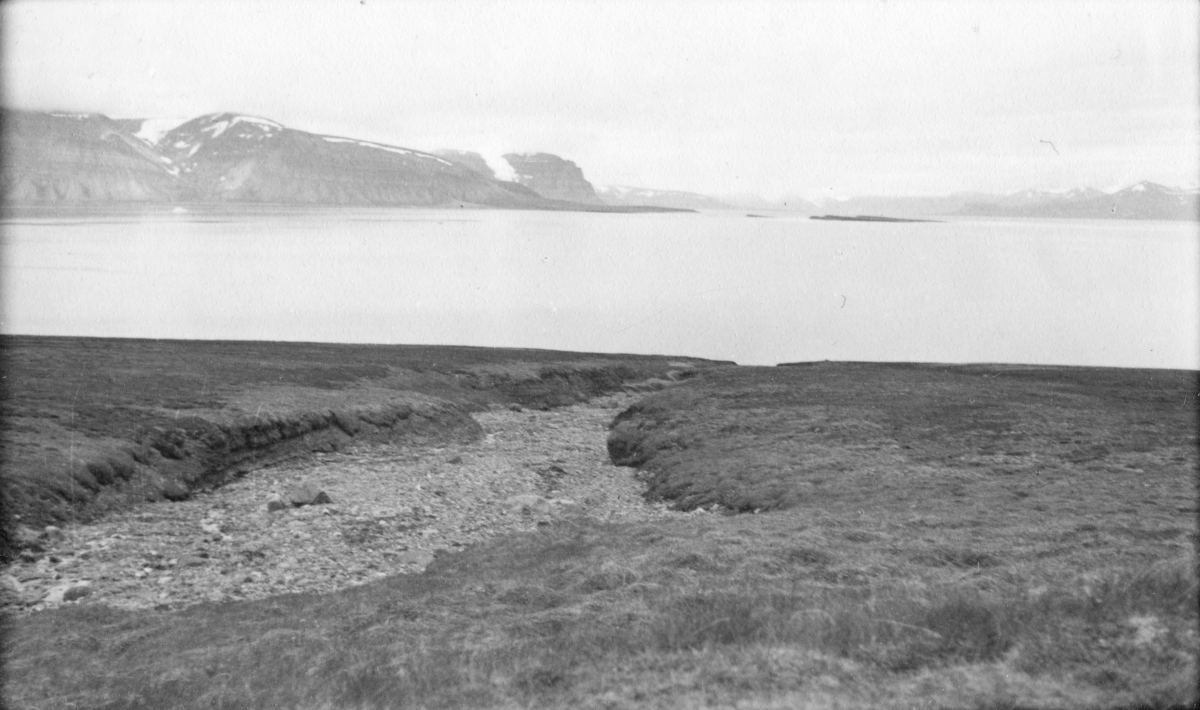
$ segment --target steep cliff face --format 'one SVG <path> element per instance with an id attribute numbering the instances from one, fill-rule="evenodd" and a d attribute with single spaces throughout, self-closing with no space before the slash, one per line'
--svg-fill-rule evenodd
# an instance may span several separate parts
<path id="1" fill-rule="evenodd" d="M 163 201 L 171 198 L 179 173 L 178 166 L 115 121 L 99 115 L 6 111 L 1 114 L 3 138 L 0 142 L 0 196 L 7 202 L 114 202 Z"/>
<path id="2" fill-rule="evenodd" d="M 454 163 L 496 180 L 499 186 L 508 191 L 527 199 L 540 200 L 547 199 L 537 192 L 526 186 L 497 175 L 491 164 L 480 154 L 475 152 L 452 149 L 439 149 L 432 153 Z M 508 177 L 512 177 L 512 167 L 503 158 L 499 158 L 500 168 Z"/>
<path id="3" fill-rule="evenodd" d="M 530 200 L 507 189 L 481 174 L 433 154 L 359 139 L 314 134 L 288 128 L 266 119 L 227 113 L 204 116 L 185 123 L 164 134 L 157 145 L 181 167 L 181 193 L 186 200 L 430 206 L 462 202 L 505 207 L 530 206 Z"/>
<path id="4" fill-rule="evenodd" d="M 512 153 L 502 156 L 512 167 L 515 173 L 514 182 L 529 188 L 545 198 L 595 205 L 605 204 L 597 195 L 592 185 L 584 178 L 582 170 L 573 162 L 548 153 Z"/>
<path id="5" fill-rule="evenodd" d="M 483 156 L 476 152 L 453 149 L 439 149 L 431 152 L 435 155 L 472 170 L 492 179 L 496 179 L 495 172 L 488 164 Z"/>

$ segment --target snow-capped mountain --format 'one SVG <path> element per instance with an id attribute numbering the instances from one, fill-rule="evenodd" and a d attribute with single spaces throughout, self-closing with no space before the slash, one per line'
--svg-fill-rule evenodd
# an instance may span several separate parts
<path id="1" fill-rule="evenodd" d="M 956 193 L 945 196 L 857 196 L 846 199 L 821 199 L 816 204 L 821 214 L 844 216 L 855 216 L 868 215 L 898 217 L 922 217 L 951 214 L 976 201 L 982 202 L 1001 198 L 981 193 Z"/>
<path id="2" fill-rule="evenodd" d="M 509 155 L 519 182 L 502 181 L 439 155 L 370 140 L 313 133 L 290 128 L 270 119 L 235 113 L 215 113 L 188 120 L 113 119 L 95 114 L 52 114 L 33 112 L 4 112 L 2 195 L 7 202 L 224 202 L 420 206 L 463 204 L 540 209 L 604 209 L 575 164 L 547 154 Z M 518 182 L 541 188 L 542 194 Z"/>
<path id="3" fill-rule="evenodd" d="M 1089 188 L 1062 193 L 1043 193 L 1054 196 L 1037 199 L 1013 199 L 1013 195 L 996 202 L 977 201 L 964 206 L 958 213 L 968 215 L 1102 219 L 1142 219 L 1200 221 L 1200 191 L 1167 187 L 1147 180 L 1110 194 Z"/>
<path id="4" fill-rule="evenodd" d="M 1082 187 L 1060 192 L 1056 191 L 1034 190 L 1030 189 L 1006 195 L 993 202 L 997 204 L 1014 207 L 1024 207 L 1049 204 L 1063 203 L 1080 200 L 1092 199 L 1102 197 L 1105 193 L 1090 187 Z"/>
<path id="5" fill-rule="evenodd" d="M 529 205 L 530 198 L 502 188 L 497 182 L 438 156 L 412 149 L 349 137 L 316 134 L 289 128 L 271 120 L 242 114 L 222 113 L 201 116 L 176 126 L 162 134 L 154 145 L 182 170 L 181 194 L 184 199 L 199 200 L 336 204 L 417 205 L 464 203 L 517 207 Z"/>

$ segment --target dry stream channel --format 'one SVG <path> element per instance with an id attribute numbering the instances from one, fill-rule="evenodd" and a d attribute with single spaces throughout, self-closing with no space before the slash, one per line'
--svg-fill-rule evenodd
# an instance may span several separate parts
<path id="1" fill-rule="evenodd" d="M 33 613 L 63 604 L 104 604 L 131 609 L 176 608 L 197 603 L 262 598 L 290 592 L 331 592 L 397 573 L 420 573 L 435 556 L 502 534 L 536 529 L 564 517 L 580 515 L 615 521 L 647 520 L 680 515 L 659 504 L 647 504 L 633 470 L 611 465 L 605 445 L 609 421 L 635 398 L 625 393 L 551 411 L 494 410 L 475 414 L 486 435 L 474 443 L 444 447 L 363 446 L 343 452 L 319 454 L 258 469 L 223 487 L 182 502 L 150 504 L 91 524 L 70 526 L 57 533 L 44 554 L 12 564 L 4 576 L 5 604 L 15 614 Z M 307 483 L 327 493 L 332 503 L 268 511 L 271 496 L 296 483 Z"/>

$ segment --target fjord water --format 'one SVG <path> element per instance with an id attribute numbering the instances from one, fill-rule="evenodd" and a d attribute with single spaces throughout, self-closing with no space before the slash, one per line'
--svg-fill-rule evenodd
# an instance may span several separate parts
<path id="1" fill-rule="evenodd" d="M 197 212 L 74 217 L 12 216 L 3 224 L 2 332 L 7 333 L 170 338 L 457 344 L 701 356 L 753 364 L 816 360 L 987 362 L 1200 368 L 1200 238 L 1194 223 L 963 218 L 937 223 L 865 223 L 813 221 L 799 216 L 747 217 L 745 213 L 619 214 L 482 210 L 361 209 L 261 212 L 248 215 Z"/>

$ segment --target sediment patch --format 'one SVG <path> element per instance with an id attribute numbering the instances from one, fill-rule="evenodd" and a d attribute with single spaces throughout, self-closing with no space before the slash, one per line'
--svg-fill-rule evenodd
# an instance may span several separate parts
<path id="1" fill-rule="evenodd" d="M 627 394 L 545 412 L 496 407 L 468 418 L 476 437 L 426 439 L 423 443 L 397 438 L 298 458 L 259 468 L 253 474 L 179 502 L 159 502 L 109 516 L 93 524 L 67 525 L 46 541 L 42 553 L 18 559 L 9 572 L 18 589 L 9 594 L 10 611 L 23 614 L 67 604 L 101 603 L 124 608 L 177 608 L 200 602 L 263 598 L 289 592 L 331 592 L 401 572 L 418 573 L 436 557 L 503 534 L 535 530 L 576 516 L 605 521 L 643 521 L 679 515 L 643 501 L 644 487 L 628 471 L 605 461 L 604 430 L 613 413 L 632 400 Z M 273 497 L 299 484 L 326 494 L 329 504 L 268 507 Z"/>
<path id="2" fill-rule="evenodd" d="M 631 387 L 661 387 L 698 369 L 724 364 L 699 359 L 442 346 L 396 346 L 196 341 L 165 341 L 5 336 L 0 338 L 4 375 L 2 449 L 6 511 L 16 524 L 33 528 L 90 520 L 156 500 L 179 501 L 237 478 L 256 467 L 298 456 L 339 450 L 353 444 L 444 444 L 469 441 L 482 435 L 470 414 L 496 405 L 551 409 Z M 0 539 L 0 560 L 11 560 L 19 548 L 5 524 Z"/>

